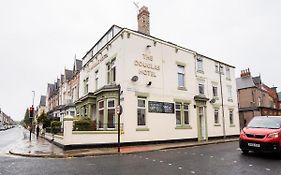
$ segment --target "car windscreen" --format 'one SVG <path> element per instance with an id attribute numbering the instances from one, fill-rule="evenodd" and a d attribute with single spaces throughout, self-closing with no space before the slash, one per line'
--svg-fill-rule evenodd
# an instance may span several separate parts
<path id="1" fill-rule="evenodd" d="M 281 126 L 281 116 L 280 118 L 276 117 L 254 117 L 249 123 L 247 127 L 252 128 L 262 128 L 279 129 Z"/>

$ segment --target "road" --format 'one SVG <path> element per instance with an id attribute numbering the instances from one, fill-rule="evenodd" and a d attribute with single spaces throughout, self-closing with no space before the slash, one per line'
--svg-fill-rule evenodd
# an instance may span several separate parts
<path id="1" fill-rule="evenodd" d="M 12 146 L 22 139 L 23 139 L 24 135 L 23 134 L 23 129 L 18 127 L 15 127 L 4 131 L 0 131 L 0 155 L 7 153 L 11 148 Z"/>
<path id="2" fill-rule="evenodd" d="M 273 154 L 256 154 L 252 153 L 248 155 L 242 155 L 240 150 L 238 148 L 238 142 L 230 142 L 232 143 L 227 143 L 180 149 L 131 154 L 104 156 L 80 158 L 56 159 L 33 158 L 13 157 L 0 157 L 0 175 L 20 174 L 23 175 L 51 174 L 70 175 L 92 174 L 99 175 L 152 175 L 185 175 L 189 174 L 214 175 L 280 175 L 281 167 L 281 157 Z"/>

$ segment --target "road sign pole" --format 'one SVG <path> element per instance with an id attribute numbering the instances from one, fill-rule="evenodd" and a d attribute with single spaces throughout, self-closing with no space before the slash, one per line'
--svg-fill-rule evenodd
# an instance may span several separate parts
<path id="1" fill-rule="evenodd" d="M 118 129 L 117 127 L 118 131 L 118 153 L 120 153 L 120 113 L 119 111 L 117 115 L 118 119 Z M 118 88 L 118 106 L 120 106 L 120 102 L 121 88 L 119 83 Z"/>

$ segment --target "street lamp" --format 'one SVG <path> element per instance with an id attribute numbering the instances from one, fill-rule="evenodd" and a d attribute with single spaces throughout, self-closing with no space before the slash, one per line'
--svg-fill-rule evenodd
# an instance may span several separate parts
<path id="1" fill-rule="evenodd" d="M 223 139 L 226 139 L 226 135 L 225 122 L 224 106 L 223 89 L 222 88 L 222 76 L 221 78 L 222 74 L 221 76 L 222 72 L 222 68 L 221 70 L 222 66 L 220 62 L 219 64 L 219 73 L 220 83 L 221 95 L 222 109 L 223 126 Z"/>

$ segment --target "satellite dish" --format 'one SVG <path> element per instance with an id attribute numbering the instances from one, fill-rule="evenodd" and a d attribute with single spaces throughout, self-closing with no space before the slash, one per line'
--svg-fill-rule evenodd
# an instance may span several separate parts
<path id="1" fill-rule="evenodd" d="M 138 81 L 138 76 L 134 76 L 130 79 L 134 82 Z"/>
<path id="2" fill-rule="evenodd" d="M 212 98 L 210 101 L 211 104 L 212 102 L 212 104 L 216 102 L 216 99 Z"/>

